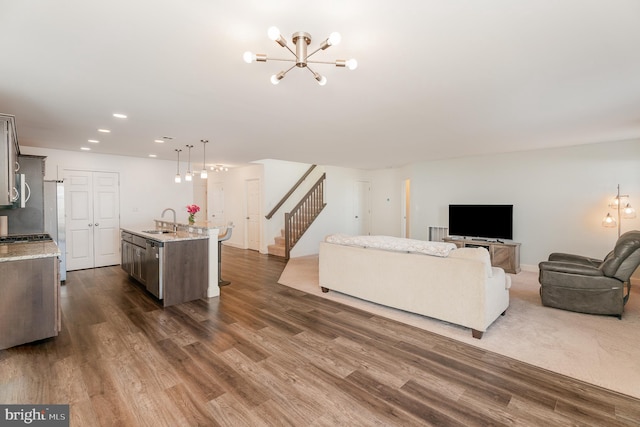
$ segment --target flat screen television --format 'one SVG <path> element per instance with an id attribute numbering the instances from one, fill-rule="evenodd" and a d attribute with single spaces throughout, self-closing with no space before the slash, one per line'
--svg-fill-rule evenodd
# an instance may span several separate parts
<path id="1" fill-rule="evenodd" d="M 449 205 L 449 235 L 472 238 L 487 239 L 507 239 L 511 240 L 513 237 L 513 205 Z"/>

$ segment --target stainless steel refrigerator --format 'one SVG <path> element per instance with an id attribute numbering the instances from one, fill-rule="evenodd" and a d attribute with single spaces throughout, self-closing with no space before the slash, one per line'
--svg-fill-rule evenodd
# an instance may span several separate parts
<path id="1" fill-rule="evenodd" d="M 60 260 L 60 281 L 66 281 L 66 247 L 65 224 L 64 187 L 63 181 L 54 181 L 44 180 L 44 231 L 50 235 L 56 243 L 61 253 Z"/>

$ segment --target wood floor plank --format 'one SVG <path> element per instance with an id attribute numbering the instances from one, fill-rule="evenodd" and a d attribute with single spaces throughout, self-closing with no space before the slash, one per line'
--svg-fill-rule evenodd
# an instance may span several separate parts
<path id="1" fill-rule="evenodd" d="M 221 288 L 221 296 L 165 307 L 117 266 L 68 272 L 66 284 L 61 290 L 62 330 L 58 337 L 0 351 L 0 403 L 39 404 L 70 403 L 73 425 L 136 427 L 143 425 L 164 426 L 454 426 L 459 425 L 640 426 L 640 400 L 579 381 L 398 322 L 276 283 L 286 263 L 280 258 L 224 246 L 222 276 L 232 284 Z"/>

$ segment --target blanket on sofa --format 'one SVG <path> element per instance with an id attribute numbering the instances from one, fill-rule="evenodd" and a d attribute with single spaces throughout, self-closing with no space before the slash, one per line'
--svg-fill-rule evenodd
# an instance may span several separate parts
<path id="1" fill-rule="evenodd" d="M 426 241 L 386 236 L 355 236 L 343 234 L 332 234 L 325 238 L 325 242 L 343 245 L 378 249 L 401 252 L 416 253 L 441 257 L 447 257 L 452 250 L 456 249 L 456 245 L 452 243 Z"/>

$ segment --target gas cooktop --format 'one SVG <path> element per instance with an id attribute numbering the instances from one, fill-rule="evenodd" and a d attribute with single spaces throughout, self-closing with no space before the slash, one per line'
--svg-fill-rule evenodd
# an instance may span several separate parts
<path id="1" fill-rule="evenodd" d="M 0 244 L 17 243 L 42 242 L 47 241 L 53 241 L 49 234 L 45 233 L 38 233 L 36 234 L 28 234 L 14 235 L 0 236 Z"/>

